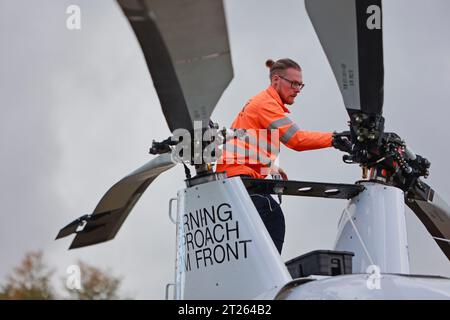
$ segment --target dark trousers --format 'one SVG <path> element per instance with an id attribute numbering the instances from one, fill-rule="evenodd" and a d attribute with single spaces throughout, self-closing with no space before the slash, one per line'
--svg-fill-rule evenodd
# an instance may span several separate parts
<path id="1" fill-rule="evenodd" d="M 280 254 L 283 246 L 285 234 L 285 219 L 282 211 L 280 206 L 276 200 L 269 194 L 254 194 L 250 195 L 252 200 L 268 231 L 274 243 Z"/>

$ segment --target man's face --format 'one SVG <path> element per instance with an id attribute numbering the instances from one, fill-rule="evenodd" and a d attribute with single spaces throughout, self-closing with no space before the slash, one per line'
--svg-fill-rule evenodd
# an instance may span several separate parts
<path id="1" fill-rule="evenodd" d="M 278 93 L 283 103 L 288 105 L 292 105 L 297 95 L 301 90 L 298 86 L 293 88 L 292 82 L 299 84 L 303 83 L 302 75 L 301 71 L 291 68 L 286 69 L 284 75 L 274 75 L 272 78 L 272 85 Z"/>

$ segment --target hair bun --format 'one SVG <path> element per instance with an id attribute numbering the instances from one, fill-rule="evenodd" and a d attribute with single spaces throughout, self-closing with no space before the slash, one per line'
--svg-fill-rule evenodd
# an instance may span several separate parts
<path id="1" fill-rule="evenodd" d="M 271 59 L 268 59 L 265 63 L 265 65 L 269 68 L 271 68 L 275 63 L 275 61 Z"/>

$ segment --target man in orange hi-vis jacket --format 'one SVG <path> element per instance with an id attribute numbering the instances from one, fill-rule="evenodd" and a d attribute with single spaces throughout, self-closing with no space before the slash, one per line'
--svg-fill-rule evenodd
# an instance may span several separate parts
<path id="1" fill-rule="evenodd" d="M 287 181 L 287 174 L 281 169 L 273 164 L 278 155 L 280 141 L 289 148 L 299 151 L 319 149 L 333 146 L 341 150 L 347 150 L 352 147 L 349 140 L 329 132 L 317 132 L 300 130 L 298 126 L 285 115 L 290 112 L 284 105 L 292 105 L 296 97 L 304 87 L 301 67 L 294 61 L 290 59 L 281 59 L 277 61 L 269 60 L 265 63 L 270 70 L 270 86 L 249 100 L 232 124 L 231 129 L 245 129 L 247 134 L 245 139 L 234 138 L 226 143 L 216 168 L 216 172 L 226 172 L 228 177 L 241 175 L 256 178 L 265 178 L 269 174 L 280 174 L 283 179 Z M 256 194 L 251 196 L 254 203 L 277 249 L 281 254 L 285 233 L 285 223 L 284 216 L 279 204 L 268 194 Z"/>

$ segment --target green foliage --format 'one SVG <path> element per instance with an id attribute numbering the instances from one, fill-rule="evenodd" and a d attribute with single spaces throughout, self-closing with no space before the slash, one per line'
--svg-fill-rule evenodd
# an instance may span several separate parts
<path id="1" fill-rule="evenodd" d="M 119 299 L 118 292 L 117 294 L 121 281 L 121 279 L 114 277 L 107 272 L 86 264 L 80 261 L 77 263 L 80 268 L 81 282 L 81 289 L 78 290 L 65 288 L 69 294 L 71 299 L 92 300 L 106 300 Z"/>

